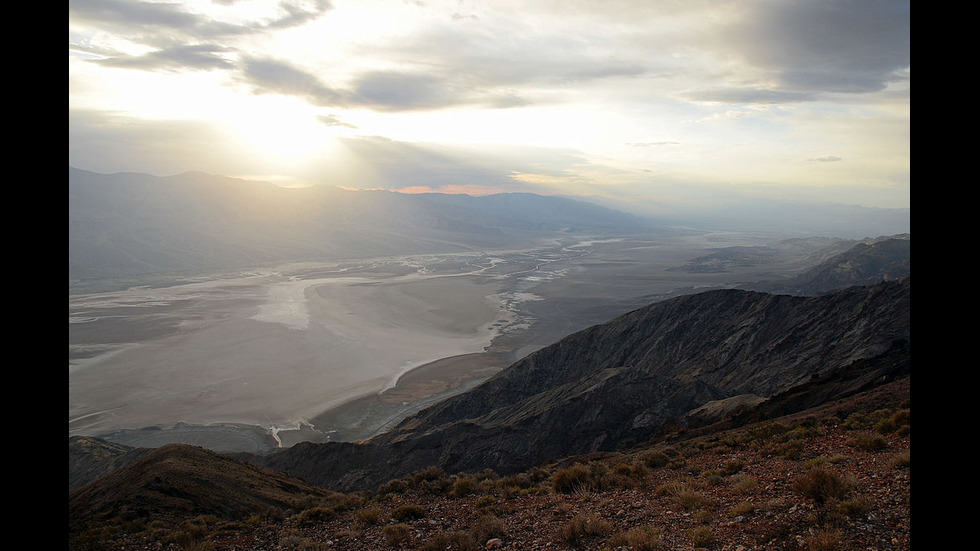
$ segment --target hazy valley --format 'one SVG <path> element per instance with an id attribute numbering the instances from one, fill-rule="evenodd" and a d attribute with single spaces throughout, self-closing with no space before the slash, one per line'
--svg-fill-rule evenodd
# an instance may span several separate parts
<path id="1" fill-rule="evenodd" d="M 529 477 L 522 492 L 556 492 L 569 456 L 593 469 L 637 469 L 637 457 L 672 439 L 685 439 L 825 407 L 829 416 L 908 408 L 910 317 L 910 234 L 853 239 L 841 236 L 785 237 L 762 231 L 716 231 L 674 226 L 567 199 L 525 195 L 478 198 L 305 190 L 299 199 L 262 186 L 237 188 L 227 179 L 197 175 L 165 181 L 141 175 L 99 175 L 70 171 L 69 368 L 70 531 L 152 516 L 186 522 L 185 509 L 232 520 L 266 511 L 313 510 L 339 498 L 323 488 L 368 495 L 398 480 L 435 500 L 429 507 L 459 507 L 446 500 L 469 472 Z M 348 545 L 389 548 L 379 533 L 327 537 Z M 283 210 L 272 219 L 248 210 L 258 189 Z M 176 441 L 232 454 L 236 460 L 179 447 L 149 450 Z M 198 479 L 224 487 L 217 501 L 195 486 Z M 517 507 L 511 523 L 533 508 L 555 506 L 549 501 Z M 498 483 L 482 483 L 489 496 L 512 495 Z M 595 492 L 634 484 L 595 480 Z M 514 525 L 510 545 L 529 549 Z M 292 530 L 272 516 L 265 521 L 275 530 Z M 175 505 L 165 496 L 187 495 L 185 505 Z M 882 398 L 861 400 L 884 387 Z M 907 433 L 891 446 L 907 447 Z"/>
<path id="2" fill-rule="evenodd" d="M 425 405 L 470 387 L 522 357 L 566 335 L 657 300 L 702 288 L 724 288 L 761 281 L 786 280 L 857 242 L 843 239 L 787 240 L 765 249 L 764 254 L 721 263 L 710 260 L 759 245 L 760 235 L 671 228 L 586 203 L 528 195 L 494 198 L 415 197 L 382 193 L 380 204 L 371 206 L 366 194 L 324 190 L 287 191 L 200 175 L 165 180 L 139 175 L 102 176 L 70 169 L 69 434 L 98 435 L 135 446 L 187 441 L 225 451 L 258 451 L 303 440 L 353 440 L 371 436 Z M 204 250 L 223 245 L 225 254 L 267 261 L 244 270 L 219 268 L 237 263 Z M 271 218 L 256 214 L 255 194 L 280 205 L 283 212 Z M 364 258 L 370 251 L 390 252 L 399 246 L 416 253 Z M 306 244 L 307 250 L 281 250 L 277 241 Z M 287 205 L 304 204 L 301 216 L 286 216 Z M 406 246 L 381 235 L 400 235 Z M 72 279 L 83 272 L 101 277 Z M 315 191 L 321 203 L 307 204 Z M 337 233 L 359 242 L 345 244 Z M 293 226 L 278 226 L 287 217 Z"/>

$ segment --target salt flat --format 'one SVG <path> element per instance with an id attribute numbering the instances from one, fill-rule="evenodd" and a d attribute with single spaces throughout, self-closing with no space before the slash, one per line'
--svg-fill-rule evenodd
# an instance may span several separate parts
<path id="1" fill-rule="evenodd" d="M 252 427 L 229 448 L 250 449 L 258 432 L 278 436 L 293 430 L 288 442 L 319 437 L 306 423 L 334 407 L 390 389 L 405 372 L 441 359 L 492 350 L 496 360 L 454 362 L 452 374 L 444 369 L 420 371 L 407 388 L 386 394 L 386 402 L 402 415 L 412 410 L 398 395 L 425 404 L 459 384 L 467 365 L 482 365 L 480 376 L 489 376 L 487 365 L 503 365 L 570 332 L 611 318 L 681 286 L 714 285 L 739 277 L 731 274 L 696 275 L 665 271 L 713 243 L 581 239 L 522 251 L 396 257 L 353 262 L 295 264 L 234 274 L 216 274 L 159 286 L 69 296 L 69 434 L 104 435 L 112 433 L 125 443 L 160 444 L 170 437 L 183 441 L 208 438 L 199 427 L 221 425 L 220 438 L 230 439 L 228 427 Z M 392 422 L 364 401 L 346 408 L 344 419 L 379 415 L 377 427 Z M 189 429 L 129 433 L 123 438 L 117 431 L 156 427 L 170 429 L 179 423 L 191 424 L 198 433 L 189 438 Z M 417 390 L 433 388 L 431 397 Z"/>
<path id="2" fill-rule="evenodd" d="M 246 423 L 272 428 L 296 427 L 297 423 L 354 396 L 390 387 L 402 372 L 445 356 L 482 351 L 511 315 L 498 295 L 500 280 L 479 275 L 478 267 L 452 274 L 392 273 L 375 266 L 356 275 L 308 276 L 299 270 L 231 276 L 157 289 L 145 288 L 70 297 L 69 433 L 76 434 L 175 424 Z"/>

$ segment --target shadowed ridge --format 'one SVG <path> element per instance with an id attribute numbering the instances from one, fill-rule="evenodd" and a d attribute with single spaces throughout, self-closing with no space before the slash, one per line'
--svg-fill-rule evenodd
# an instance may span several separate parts
<path id="1" fill-rule="evenodd" d="M 271 509 L 296 510 L 308 507 L 313 499 L 333 495 L 328 491 L 280 473 L 267 471 L 199 447 L 180 444 L 170 444 L 147 452 L 141 457 L 95 482 L 69 492 L 69 527 L 84 527 L 87 523 L 114 519 L 125 520 L 183 518 L 200 514 L 214 515 L 222 519 L 237 520 Z"/>

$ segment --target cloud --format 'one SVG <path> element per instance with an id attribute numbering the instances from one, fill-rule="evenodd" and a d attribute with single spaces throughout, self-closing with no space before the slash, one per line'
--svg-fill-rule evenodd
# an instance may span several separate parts
<path id="1" fill-rule="evenodd" d="M 151 2 L 132 2 L 121 0 L 69 0 L 69 17 L 72 19 L 102 23 L 124 25 L 132 28 L 148 26 L 186 31 L 199 27 L 206 21 L 202 16 L 185 11 L 179 4 Z"/>
<path id="2" fill-rule="evenodd" d="M 284 61 L 272 59 L 246 58 L 242 63 L 241 79 L 249 85 L 255 94 L 271 93 L 299 97 L 313 105 L 335 107 L 364 107 L 380 111 L 398 111 L 442 109 L 460 105 L 479 105 L 497 108 L 505 108 L 525 105 L 525 100 L 510 93 L 486 94 L 443 80 L 438 76 L 396 71 L 370 71 L 355 75 L 348 87 L 340 88 L 328 86 L 316 75 Z"/>
<path id="3" fill-rule="evenodd" d="M 266 23 L 265 26 L 270 28 L 279 29 L 300 26 L 317 18 L 333 8 L 329 0 L 283 0 L 279 2 L 280 17 Z"/>
<path id="4" fill-rule="evenodd" d="M 752 88 L 715 88 L 691 91 L 681 94 L 687 99 L 698 102 L 745 104 L 776 104 L 815 101 L 818 96 L 811 92 L 805 92 Z"/>
<path id="5" fill-rule="evenodd" d="M 838 156 L 823 156 L 825 157 L 810 158 L 809 161 L 814 162 L 818 162 L 822 163 L 829 162 L 838 162 L 844 160 Z"/>
<path id="6" fill-rule="evenodd" d="M 165 2 L 135 2 L 124 0 L 69 0 L 70 37 L 76 38 L 74 47 L 95 54 L 97 63 L 109 66 L 154 71 L 233 69 L 235 63 L 221 55 L 236 49 L 223 43 L 229 40 L 303 25 L 321 16 L 333 7 L 328 0 L 283 0 L 265 3 L 270 15 L 233 23 L 217 20 L 200 13 L 190 11 L 180 4 Z M 126 44 L 130 50 L 150 50 L 146 53 L 130 54 L 117 48 L 82 45 L 87 42 L 79 31 L 72 31 L 72 23 L 89 28 L 89 34 L 111 35 L 113 44 Z M 226 0 L 217 4 L 231 5 L 235 0 Z"/>
<path id="7" fill-rule="evenodd" d="M 345 122 L 340 119 L 336 116 L 331 114 L 322 114 L 317 117 L 318 121 L 326 126 L 333 127 L 338 127 L 357 128 L 356 126 Z"/>
<path id="8" fill-rule="evenodd" d="M 346 98 L 347 94 L 324 85 L 315 75 L 294 67 L 286 62 L 270 59 L 246 58 L 242 64 L 242 79 L 252 87 L 254 93 L 260 94 L 271 93 L 302 97 L 313 105 L 326 106 L 340 106 L 347 103 Z"/>
<path id="9" fill-rule="evenodd" d="M 776 79 L 782 89 L 806 92 L 828 92 L 861 93 L 881 90 L 904 69 L 910 67 L 910 3 L 906 1 L 884 0 L 822 0 L 818 2 L 785 2 L 778 0 L 762 0 L 755 2 L 739 23 L 727 29 L 724 34 L 726 42 L 751 65 L 767 72 Z"/>
<path id="10" fill-rule="evenodd" d="M 233 50 L 213 44 L 197 44 L 170 47 L 150 52 L 140 56 L 129 56 L 118 54 L 114 56 L 96 60 L 99 64 L 115 67 L 148 70 L 169 70 L 174 71 L 187 69 L 196 70 L 233 69 L 235 64 L 222 55 Z"/>
<path id="11" fill-rule="evenodd" d="M 398 110 L 443 107 L 459 102 L 460 98 L 454 94 L 451 86 L 437 77 L 426 75 L 387 71 L 376 71 L 361 75 L 357 80 L 351 99 L 357 104 L 392 110 Z"/>

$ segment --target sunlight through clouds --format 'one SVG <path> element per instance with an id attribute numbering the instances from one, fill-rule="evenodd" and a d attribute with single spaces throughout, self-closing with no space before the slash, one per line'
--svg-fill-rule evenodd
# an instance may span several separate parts
<path id="1" fill-rule="evenodd" d="M 910 5 L 906 2 L 865 2 L 856 0 L 798 3 L 753 0 L 736 4 L 710 0 L 691 2 L 537 2 L 409 2 L 322 0 L 246 0 L 162 2 L 111 0 L 69 1 L 69 164 L 102 173 L 134 169 L 133 150 L 146 152 L 146 171 L 180 172 L 198 170 L 314 184 L 349 184 L 350 174 L 383 174 L 389 169 L 364 171 L 365 162 L 392 166 L 389 159 L 354 158 L 339 139 L 385 138 L 399 144 L 384 147 L 384 154 L 412 155 L 444 148 L 443 158 L 458 164 L 433 183 L 422 182 L 432 171 L 422 166 L 426 157 L 399 162 L 406 182 L 435 189 L 499 188 L 501 180 L 524 183 L 527 191 L 552 192 L 541 180 L 514 180 L 506 174 L 541 174 L 512 152 L 522 149 L 539 154 L 539 164 L 555 158 L 545 151 L 575 151 L 588 164 L 550 166 L 551 173 L 578 170 L 576 192 L 627 195 L 640 202 L 657 198 L 658 186 L 684 184 L 758 196 L 859 203 L 868 206 L 910 206 Z M 226 138 L 208 154 L 184 155 L 185 143 L 158 140 L 177 120 Z M 453 154 L 459 145 L 509 153 L 495 158 L 492 176 Z M 160 131 L 113 133 L 109 125 L 97 124 L 97 113 L 116 120 L 123 116 Z M 98 157 L 72 138 L 98 134 L 102 148 Z M 394 185 L 386 180 L 356 182 L 358 188 Z M 809 158 L 840 158 L 836 163 L 812 163 Z M 670 143 L 670 147 L 636 147 L 642 143 Z"/>

